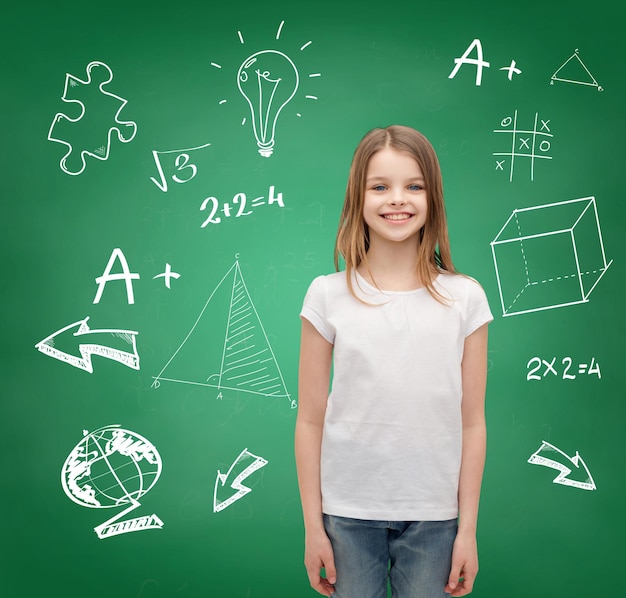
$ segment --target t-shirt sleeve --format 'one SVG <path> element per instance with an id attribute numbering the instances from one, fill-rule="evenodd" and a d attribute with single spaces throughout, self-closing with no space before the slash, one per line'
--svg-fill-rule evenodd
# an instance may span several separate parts
<path id="1" fill-rule="evenodd" d="M 465 336 L 467 337 L 483 325 L 490 322 L 494 319 L 488 303 L 487 297 L 483 289 L 479 283 L 470 279 L 470 286 L 468 298 L 467 312 L 465 326 Z"/>
<path id="2" fill-rule="evenodd" d="M 325 340 L 334 345 L 334 331 L 327 321 L 326 283 L 323 275 L 313 280 L 305 296 L 302 309 L 299 316 L 308 320 L 316 329 Z"/>

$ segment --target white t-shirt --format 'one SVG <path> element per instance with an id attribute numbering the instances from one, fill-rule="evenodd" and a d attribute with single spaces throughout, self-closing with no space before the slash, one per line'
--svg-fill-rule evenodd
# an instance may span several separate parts
<path id="1" fill-rule="evenodd" d="M 462 432 L 461 409 L 461 365 L 465 338 L 482 325 L 493 319 L 484 291 L 477 282 L 465 276 L 440 273 L 434 282 L 435 288 L 451 300 L 445 305 L 433 298 L 425 288 L 402 292 L 380 291 L 353 272 L 354 291 L 370 305 L 359 302 L 348 290 L 345 271 L 316 278 L 309 287 L 300 316 L 310 321 L 323 337 L 333 345 L 333 378 L 324 423 L 321 458 L 322 509 L 327 514 L 368 520 L 448 520 L 458 516 L 457 493 L 460 467 Z"/>

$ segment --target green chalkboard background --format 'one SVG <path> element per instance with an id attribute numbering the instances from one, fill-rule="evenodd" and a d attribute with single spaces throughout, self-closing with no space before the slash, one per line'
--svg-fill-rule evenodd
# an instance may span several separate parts
<path id="1" fill-rule="evenodd" d="M 438 150 L 443 168 L 453 254 L 457 267 L 482 282 L 496 317 L 491 326 L 487 407 L 489 442 L 479 529 L 481 568 L 475 596 L 553 597 L 605 595 L 619 590 L 625 530 L 623 515 L 625 435 L 624 194 L 626 7 L 613 1 L 441 2 L 199 2 L 47 2 L 37 0 L 5 6 L 0 24 L 2 135 L 2 351 L 0 593 L 16 598 L 41 596 L 147 598 L 218 596 L 245 598 L 312 596 L 302 563 L 303 534 L 292 447 L 297 397 L 298 314 L 305 290 L 314 276 L 332 271 L 332 247 L 352 150 L 371 127 L 403 122 L 424 131 Z M 163 527 L 99 538 L 94 529 L 127 507 L 86 508 L 64 492 L 61 473 L 75 446 L 97 451 L 114 432 L 104 430 L 86 439 L 82 434 L 117 425 L 139 443 L 108 458 L 125 488 L 147 490 L 127 519 L 156 514 Z M 246 58 L 265 50 L 280 51 L 293 62 L 300 77 L 297 92 L 278 117 L 273 156 L 261 157 L 254 139 L 249 108 L 237 85 L 237 71 Z M 236 299 L 252 313 L 246 321 L 278 384 L 277 394 L 230 390 L 232 380 L 217 388 L 233 286 Z M 582 208 L 566 203 L 562 214 L 535 211 L 522 241 L 496 245 L 497 277 L 491 245 L 515 210 L 590 197 Z M 140 368 L 95 355 L 92 374 L 58 358 L 62 351 L 80 356 L 78 342 L 95 342 L 126 351 L 135 338 Z M 97 303 L 98 282 L 113 254 L 127 260 L 134 298 L 130 305 L 124 280 L 107 282 Z M 119 490 L 101 458 L 93 472 L 94 496 L 110 506 Z M 518 303 L 501 306 L 498 275 L 503 286 L 525 284 L 530 312 L 515 314 Z M 542 278 L 573 276 L 574 285 L 543 284 L 519 271 L 521 243 Z M 479 39 L 487 66 L 476 85 L 477 66 L 465 63 L 451 79 L 455 62 Z M 540 454 L 574 470 L 561 482 L 548 462 L 528 463 L 545 442 Z M 229 484 L 251 465 L 261 466 L 243 482 L 252 490 L 241 498 Z M 604 273 L 586 301 L 559 308 L 571 296 Z M 524 152 L 524 139 L 535 140 L 535 158 L 494 154 Z M 86 106 L 62 101 L 67 72 L 76 79 L 67 92 Z M 36 345 L 72 323 L 64 337 Z M 586 271 L 578 276 L 572 242 Z M 544 226 L 563 234 L 533 237 Z M 72 336 L 86 317 L 85 337 Z M 116 113 L 125 143 L 113 131 Z M 82 170 L 80 149 L 101 157 L 87 156 Z M 234 466 L 215 497 L 216 484 Z M 142 469 L 132 475 L 134 454 Z M 116 258 L 111 273 L 123 271 Z"/>

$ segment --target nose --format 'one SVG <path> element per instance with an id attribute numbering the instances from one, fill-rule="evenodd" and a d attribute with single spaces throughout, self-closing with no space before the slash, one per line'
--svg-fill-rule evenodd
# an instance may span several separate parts
<path id="1" fill-rule="evenodd" d="M 406 200 L 402 191 L 402 189 L 394 190 L 390 196 L 389 203 L 393 206 L 402 206 L 406 204 Z"/>

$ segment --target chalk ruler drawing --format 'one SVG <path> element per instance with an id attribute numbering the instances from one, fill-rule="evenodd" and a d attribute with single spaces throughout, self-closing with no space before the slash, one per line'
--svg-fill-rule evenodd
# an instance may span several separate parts
<path id="1" fill-rule="evenodd" d="M 280 115 L 285 107 L 293 100 L 300 86 L 300 76 L 296 64 L 287 54 L 275 49 L 265 49 L 249 55 L 241 62 L 236 75 L 238 89 L 248 105 L 251 125 L 260 155 L 268 158 L 274 154 L 276 127 Z M 285 21 L 280 22 L 275 38 L 279 41 Z M 313 42 L 309 41 L 300 47 L 300 51 L 304 51 Z M 317 96 L 306 94 L 304 99 L 317 100 Z M 313 78 L 321 77 L 321 73 L 312 73 L 307 76 Z M 245 44 L 242 33 L 238 31 L 239 42 Z M 222 70 L 222 65 L 212 62 L 211 66 Z M 223 99 L 218 103 L 225 104 L 227 100 Z M 246 124 L 246 118 L 243 118 L 242 125 Z M 299 118 L 301 113 L 296 113 Z"/>
<path id="2" fill-rule="evenodd" d="M 555 81 L 595 87 L 599 91 L 603 91 L 603 87 L 599 85 L 597 81 L 583 62 L 579 55 L 579 51 L 577 48 L 574 53 L 559 67 L 552 76 L 549 84 L 553 86 Z"/>
<path id="3" fill-rule="evenodd" d="M 595 199 L 591 196 L 577 199 L 514 210 L 491 244 L 503 316 L 509 316 L 589 302 L 591 294 L 614 260 L 607 262 Z"/>
<path id="4" fill-rule="evenodd" d="M 242 484 L 245 480 L 258 470 L 268 464 L 268 461 L 263 458 L 253 454 L 246 448 L 238 456 L 225 474 L 218 470 L 214 488 L 213 512 L 220 512 L 242 498 L 249 493 L 252 489 Z"/>
<path id="5" fill-rule="evenodd" d="M 152 152 L 158 173 L 158 179 L 154 177 L 150 177 L 151 181 L 163 192 L 168 192 L 168 179 L 170 178 L 175 182 L 179 184 L 188 182 L 196 176 L 198 170 L 196 164 L 192 162 L 189 153 L 209 147 L 210 143 L 205 144 L 195 147 L 177 150 L 169 150 L 163 151 L 153 150 Z M 173 166 L 176 172 L 170 177 L 165 175 L 161 156 L 174 157 Z"/>
<path id="6" fill-rule="evenodd" d="M 123 510 L 94 529 L 99 538 L 103 539 L 117 535 L 150 529 L 162 529 L 163 523 L 157 515 L 153 514 L 132 519 L 121 519 L 140 506 L 139 500 L 156 484 L 162 469 L 162 460 L 155 446 L 148 440 L 136 433 L 122 428 L 117 425 L 109 425 L 90 433 L 84 429 L 83 437 L 68 456 L 61 470 L 61 481 L 64 492 L 74 502 L 84 507 L 101 509 L 126 507 Z"/>
<path id="7" fill-rule="evenodd" d="M 559 472 L 553 483 L 577 488 L 587 490 L 596 490 L 596 485 L 586 464 L 577 451 L 572 458 L 555 446 L 543 440 L 540 448 L 529 457 L 528 463 L 534 464 L 554 469 Z M 584 481 L 573 479 L 571 474 L 574 472 L 584 479 Z"/>
<path id="8" fill-rule="evenodd" d="M 137 331 L 118 329 L 91 329 L 87 323 L 89 316 L 56 331 L 35 345 L 38 350 L 44 354 L 90 373 L 93 373 L 92 355 L 97 355 L 120 363 L 135 370 L 140 370 L 139 357 L 137 350 L 136 341 Z"/>
<path id="9" fill-rule="evenodd" d="M 222 398 L 222 391 L 234 391 L 272 398 L 285 397 L 294 409 L 297 403 L 291 399 L 261 320 L 253 303 L 236 260 L 212 292 L 186 337 L 153 381 L 152 388 L 159 388 L 162 381 L 190 384 L 218 389 L 218 398 Z M 218 311 L 218 317 L 223 314 L 226 320 L 221 355 L 211 351 L 207 340 L 223 337 L 213 326 L 207 327 L 202 323 L 211 305 Z"/>
<path id="10" fill-rule="evenodd" d="M 552 134 L 550 128 L 550 120 L 544 120 L 539 118 L 535 112 L 532 129 L 518 129 L 518 111 L 515 110 L 513 116 L 507 116 L 501 120 L 500 127 L 492 132 L 502 134 L 499 138 L 507 140 L 508 146 L 507 151 L 493 152 L 494 156 L 505 157 L 500 160 L 496 157 L 496 171 L 503 171 L 508 157 L 509 161 L 508 168 L 510 183 L 513 179 L 515 162 L 516 158 L 530 158 L 530 180 L 534 181 L 535 159 L 551 160 L 553 158 L 547 153 L 551 150 Z"/>
<path id="11" fill-rule="evenodd" d="M 104 62 L 94 61 L 87 65 L 85 81 L 67 72 L 62 100 L 79 108 L 78 116 L 73 117 L 59 112 L 54 117 L 48 133 L 48 140 L 67 146 L 67 151 L 60 161 L 60 168 L 69 175 L 79 175 L 86 169 L 86 155 L 102 161 L 107 160 L 110 154 L 111 142 L 114 132 L 121 143 L 128 143 L 136 136 L 137 126 L 135 122 L 121 119 L 121 114 L 128 101 L 104 88 L 113 80 L 113 71 Z"/>

